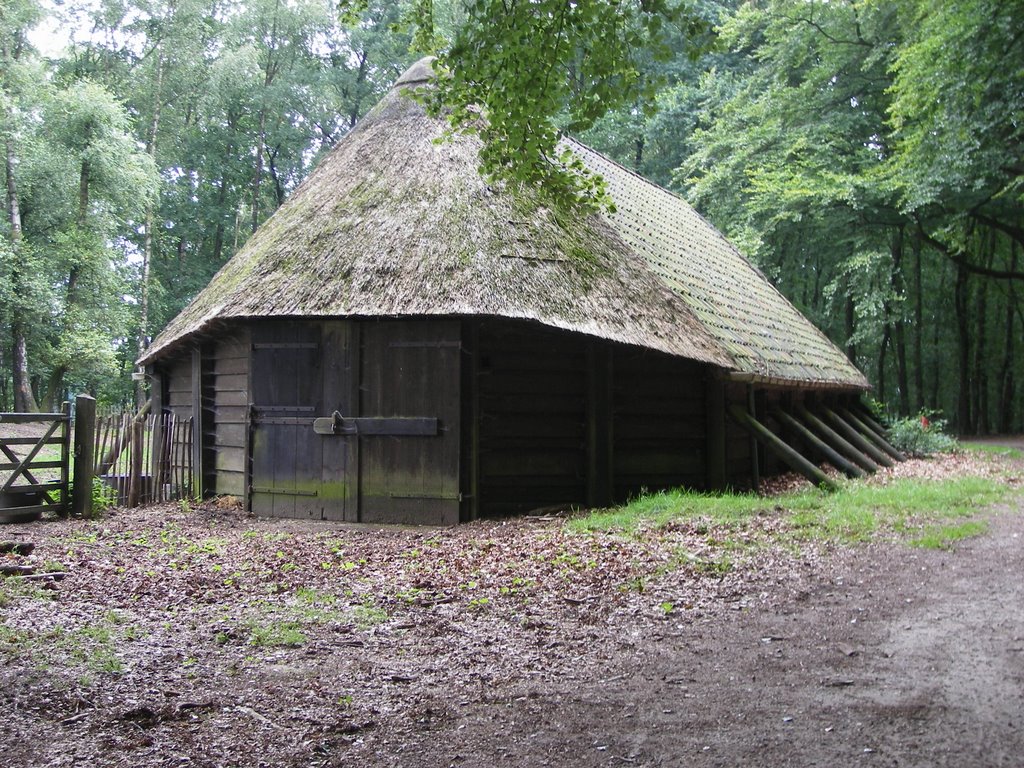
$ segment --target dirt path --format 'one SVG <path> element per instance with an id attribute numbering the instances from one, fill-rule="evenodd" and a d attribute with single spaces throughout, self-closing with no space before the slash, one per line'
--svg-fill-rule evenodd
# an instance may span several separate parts
<path id="1" fill-rule="evenodd" d="M 846 556 L 832 579 L 767 612 L 735 613 L 646 640 L 639 638 L 633 663 L 609 670 L 608 678 L 567 680 L 553 687 L 507 691 L 503 705 L 472 706 L 445 734 L 402 765 L 428 765 L 849 766 L 1021 766 L 1024 757 L 1024 513 L 1017 511 L 994 517 L 990 533 L 960 546 L 956 552 L 915 550 L 893 545 L 865 547 Z"/>

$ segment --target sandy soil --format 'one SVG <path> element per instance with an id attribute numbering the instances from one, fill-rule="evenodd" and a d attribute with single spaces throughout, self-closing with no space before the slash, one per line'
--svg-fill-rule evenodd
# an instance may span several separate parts
<path id="1" fill-rule="evenodd" d="M 0 764 L 8 766 L 740 766 L 1021 766 L 1024 751 L 1024 509 L 992 510 L 988 533 L 947 551 L 921 550 L 888 539 L 848 548 L 762 543 L 787 525 L 785 510 L 769 507 L 737 534 L 763 544 L 735 552 L 730 569 L 718 569 L 701 548 L 721 533 L 698 521 L 652 540 L 566 534 L 559 520 L 521 520 L 470 525 L 444 531 L 359 529 L 247 518 L 230 509 L 168 507 L 114 514 L 98 523 L 67 521 L 6 527 L 0 537 L 37 542 L 32 561 L 42 568 L 63 564 L 69 576 L 47 589 L 10 595 L 0 609 Z M 301 638 L 256 641 L 260 632 L 277 627 L 301 629 Z M 701 557 L 667 567 L 680 547 Z"/>

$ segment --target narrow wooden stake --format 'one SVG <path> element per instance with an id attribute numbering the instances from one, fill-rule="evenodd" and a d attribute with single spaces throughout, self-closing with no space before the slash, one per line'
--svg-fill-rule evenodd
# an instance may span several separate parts
<path id="1" fill-rule="evenodd" d="M 783 461 L 796 471 L 802 474 L 813 483 L 830 491 L 837 491 L 839 486 L 820 469 L 779 438 L 766 427 L 750 415 L 741 407 L 735 404 L 729 407 L 730 415 Z"/>
<path id="2" fill-rule="evenodd" d="M 96 404 L 95 399 L 87 395 L 79 395 L 76 399 L 75 416 L 73 489 L 71 510 L 74 515 L 88 519 L 93 516 L 92 493 L 94 458 L 93 451 L 94 445 Z"/>
<path id="3" fill-rule="evenodd" d="M 783 410 L 779 409 L 774 411 L 775 417 L 780 421 L 794 430 L 818 450 L 827 457 L 829 461 L 842 471 L 849 477 L 862 478 L 866 476 L 865 472 L 853 463 L 844 457 L 822 440 L 805 426 Z"/>
<path id="4" fill-rule="evenodd" d="M 141 494 L 143 455 L 144 438 L 143 440 L 144 423 L 139 421 L 132 421 L 131 427 L 129 485 L 127 506 L 132 509 L 139 506 Z"/>
<path id="5" fill-rule="evenodd" d="M 810 425 L 820 436 L 837 450 L 844 454 L 861 468 L 870 473 L 876 472 L 880 466 L 813 414 L 804 405 L 798 405 L 797 414 L 805 423 Z"/>
<path id="6" fill-rule="evenodd" d="M 839 412 L 851 424 L 888 455 L 897 461 L 906 461 L 907 457 L 899 451 L 880 435 L 859 419 L 848 409 L 840 407 Z"/>
<path id="7" fill-rule="evenodd" d="M 881 466 L 890 467 L 894 466 L 893 460 L 869 441 L 831 409 L 826 406 L 821 406 L 821 410 L 832 425 L 850 442 L 870 457 Z"/>

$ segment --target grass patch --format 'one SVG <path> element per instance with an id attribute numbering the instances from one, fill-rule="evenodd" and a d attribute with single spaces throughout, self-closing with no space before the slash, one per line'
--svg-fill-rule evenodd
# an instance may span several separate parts
<path id="1" fill-rule="evenodd" d="M 642 496 L 621 507 L 594 511 L 586 515 L 571 519 L 567 525 L 569 529 L 578 532 L 633 532 L 642 527 L 661 527 L 674 522 L 689 520 L 706 519 L 719 523 L 736 523 L 745 520 L 759 512 L 776 506 L 777 500 L 769 499 L 752 494 L 710 494 L 678 489 Z"/>
<path id="2" fill-rule="evenodd" d="M 706 494 L 683 491 L 670 491 L 642 497 L 622 507 L 596 511 L 568 522 L 569 529 L 580 533 L 601 532 L 634 533 L 643 528 L 661 528 L 674 523 L 704 521 L 709 523 L 736 527 L 757 514 L 772 511 L 787 513 L 792 526 L 801 537 L 846 541 L 864 540 L 880 530 L 905 530 L 911 522 L 941 521 L 968 516 L 1005 498 L 1012 491 L 1005 485 L 989 478 L 964 477 L 940 481 L 900 479 L 883 486 L 854 482 L 844 484 L 839 491 L 827 494 L 814 489 L 768 498 L 747 494 Z"/>
<path id="3" fill-rule="evenodd" d="M 1024 450 L 1008 446 L 998 445 L 987 443 L 981 443 L 961 442 L 961 447 L 975 453 L 992 456 L 997 456 L 1017 460 L 1024 459 Z"/>
<path id="4" fill-rule="evenodd" d="M 957 524 L 943 525 L 928 527 L 917 537 L 910 540 L 911 545 L 931 549 L 952 549 L 954 543 L 964 539 L 980 535 L 987 530 L 987 524 L 982 521 L 968 521 Z"/>

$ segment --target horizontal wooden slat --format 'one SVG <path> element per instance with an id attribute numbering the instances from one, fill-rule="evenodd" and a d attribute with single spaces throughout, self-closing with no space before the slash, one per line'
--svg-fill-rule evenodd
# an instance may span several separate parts
<path id="1" fill-rule="evenodd" d="M 32 461 L 26 465 L 28 470 L 61 468 L 63 465 L 61 461 Z M 19 463 L 0 463 L 0 471 L 12 471 L 22 465 Z"/>
<path id="2" fill-rule="evenodd" d="M 59 436 L 50 437 L 44 440 L 33 437 L 6 437 L 0 436 L 0 444 L 5 444 L 9 446 L 16 445 L 36 445 L 41 442 L 45 445 L 59 445 L 63 443 L 63 438 Z"/>
<path id="3" fill-rule="evenodd" d="M 60 413 L 36 413 L 32 414 L 22 413 L 0 413 L 0 423 L 19 423 L 19 424 L 40 422 L 51 423 L 55 421 L 62 421 L 66 420 L 64 414 Z"/>

